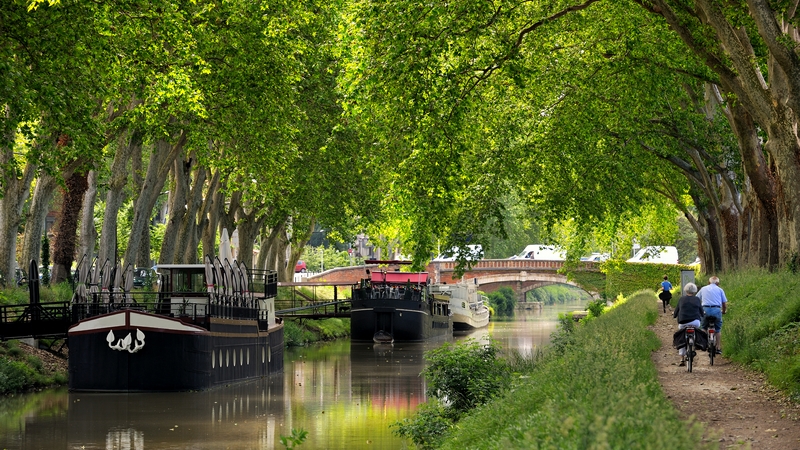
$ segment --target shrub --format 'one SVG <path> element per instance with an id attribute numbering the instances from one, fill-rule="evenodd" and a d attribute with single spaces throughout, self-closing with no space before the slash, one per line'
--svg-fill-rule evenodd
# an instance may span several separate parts
<path id="1" fill-rule="evenodd" d="M 422 406 L 413 417 L 393 424 L 395 434 L 409 439 L 421 448 L 435 448 L 439 441 L 460 417 L 470 410 L 496 396 L 509 386 L 510 376 L 509 367 L 505 360 L 499 358 L 500 347 L 495 341 L 486 344 L 471 339 L 454 344 L 445 343 L 442 347 L 424 353 L 429 364 L 422 373 L 428 383 L 427 394 L 431 400 Z"/>
<path id="2" fill-rule="evenodd" d="M 460 415 L 476 406 L 484 403 L 501 391 L 509 382 L 508 366 L 505 361 L 499 358 L 500 346 L 495 342 L 484 344 L 471 339 L 454 344 L 446 343 L 439 348 L 426 352 L 427 366 L 422 373 L 428 383 L 427 394 L 444 402 L 456 420 Z"/>
<path id="3" fill-rule="evenodd" d="M 38 378 L 33 370 L 22 362 L 2 357 L 0 360 L 0 393 L 10 393 L 22 391 L 37 384 Z"/>
<path id="4" fill-rule="evenodd" d="M 492 292 L 487 295 L 490 304 L 498 316 L 513 316 L 516 303 L 516 297 L 512 289 L 508 287 L 502 287 L 496 291 Z"/>
<path id="5" fill-rule="evenodd" d="M 443 437 L 453 425 L 453 421 L 449 416 L 444 406 L 435 401 L 422 404 L 413 417 L 404 419 L 391 425 L 394 433 L 398 436 L 406 438 L 412 441 L 418 448 L 425 449 L 432 449 L 437 448 Z"/>
<path id="6" fill-rule="evenodd" d="M 587 309 L 592 317 L 598 317 L 604 313 L 606 307 L 606 303 L 603 299 L 600 299 L 589 302 Z"/>
<path id="7" fill-rule="evenodd" d="M 571 312 L 567 314 L 558 314 L 558 322 L 556 331 L 551 334 L 551 343 L 552 351 L 556 354 L 562 354 L 568 346 L 572 344 L 574 340 L 574 335 L 573 333 L 576 327 L 576 323 Z"/>
<path id="8" fill-rule="evenodd" d="M 293 320 L 284 320 L 284 334 L 285 346 L 289 347 L 294 346 L 303 346 L 307 345 L 311 342 L 318 340 L 316 335 L 310 331 L 302 327 L 296 322 Z"/>

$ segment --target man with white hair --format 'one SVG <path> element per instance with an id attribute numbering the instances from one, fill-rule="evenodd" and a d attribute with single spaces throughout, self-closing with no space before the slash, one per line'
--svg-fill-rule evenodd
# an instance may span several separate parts
<path id="1" fill-rule="evenodd" d="M 710 276 L 708 285 L 701 288 L 697 295 L 701 300 L 704 312 L 706 317 L 712 316 L 716 318 L 715 329 L 717 336 L 717 353 L 721 355 L 721 344 L 720 333 L 722 325 L 722 315 L 726 313 L 727 307 L 727 299 L 725 293 L 719 286 L 720 281 L 717 276 Z"/>

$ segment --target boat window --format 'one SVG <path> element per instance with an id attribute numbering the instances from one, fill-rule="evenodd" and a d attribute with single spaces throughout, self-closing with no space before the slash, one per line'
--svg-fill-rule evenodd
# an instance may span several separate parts
<path id="1" fill-rule="evenodd" d="M 211 361 L 212 365 L 212 369 L 214 369 L 216 364 L 216 358 L 212 351 L 212 355 Z"/>
<path id="2" fill-rule="evenodd" d="M 207 293 L 207 288 L 204 283 L 204 272 L 193 269 L 189 270 L 183 269 L 179 271 L 177 270 L 172 270 L 172 291 L 184 293 L 186 292 L 201 293 Z"/>
<path id="3" fill-rule="evenodd" d="M 265 349 L 262 348 L 262 363 L 265 363 L 266 359 L 265 361 Z"/>
<path id="4" fill-rule="evenodd" d="M 233 363 L 233 367 L 236 367 L 236 355 L 235 348 L 232 352 L 233 356 L 232 354 Z"/>
<path id="5" fill-rule="evenodd" d="M 250 363 L 250 352 L 248 347 L 247 351 L 246 356 L 247 354 L 247 365 L 251 364 Z"/>
<path id="6" fill-rule="evenodd" d="M 229 352 L 230 351 L 226 350 L 225 355 L 225 366 L 228 367 L 230 366 L 229 362 Z"/>
<path id="7" fill-rule="evenodd" d="M 240 349 L 240 357 L 239 362 L 240 360 L 240 365 L 244 365 L 243 349 Z"/>

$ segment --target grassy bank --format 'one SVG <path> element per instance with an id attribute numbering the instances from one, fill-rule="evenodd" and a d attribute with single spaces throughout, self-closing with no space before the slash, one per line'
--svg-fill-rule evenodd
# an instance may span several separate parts
<path id="1" fill-rule="evenodd" d="M 800 402 L 800 275 L 786 271 L 775 273 L 757 270 L 751 270 L 720 275 L 720 285 L 725 291 L 729 302 L 728 313 L 724 316 L 721 342 L 725 356 L 735 361 L 749 366 L 764 373 L 770 383 L 789 394 L 794 401 Z"/>
<path id="2" fill-rule="evenodd" d="M 68 375 L 65 367 L 66 361 L 61 365 L 46 364 L 41 358 L 33 354 L 33 350 L 16 340 L 11 340 L 0 343 L 0 394 L 11 394 L 28 391 L 33 389 L 64 385 L 68 383 Z"/>
<path id="3" fill-rule="evenodd" d="M 476 410 L 457 424 L 440 447 L 448 449 L 481 448 L 556 448 L 560 449 L 613 448 L 658 448 L 691 449 L 699 448 L 701 432 L 699 425 L 690 425 L 681 421 L 671 403 L 665 398 L 657 379 L 656 371 L 650 359 L 651 352 L 660 346 L 659 339 L 646 327 L 655 322 L 658 313 L 651 291 L 632 296 L 630 300 L 610 310 L 598 318 L 587 321 L 574 329 L 565 344 L 546 353 L 533 369 L 520 375 L 516 385 L 502 396 Z"/>
<path id="4" fill-rule="evenodd" d="M 326 341 L 346 337 L 350 335 L 350 319 L 334 318 L 315 320 L 305 319 L 284 319 L 284 339 L 286 347 L 295 346 L 304 346 L 315 342 Z"/>

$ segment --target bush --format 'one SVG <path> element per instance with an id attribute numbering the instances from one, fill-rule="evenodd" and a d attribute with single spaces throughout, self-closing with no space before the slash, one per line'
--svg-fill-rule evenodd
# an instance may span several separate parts
<path id="1" fill-rule="evenodd" d="M 413 417 L 404 419 L 391 425 L 396 435 L 409 439 L 419 448 L 424 449 L 432 449 L 437 448 L 443 437 L 454 424 L 445 407 L 438 402 L 434 401 L 422 404 Z"/>
<path id="2" fill-rule="evenodd" d="M 514 310 L 516 306 L 516 297 L 514 291 L 508 287 L 502 287 L 496 291 L 492 292 L 487 295 L 490 304 L 498 316 L 507 316 L 509 317 L 514 316 Z"/>
<path id="3" fill-rule="evenodd" d="M 587 306 L 587 310 L 589 311 L 591 317 L 598 317 L 603 314 L 606 308 L 606 304 L 605 300 L 600 299 L 589 302 Z"/>
<path id="4" fill-rule="evenodd" d="M 468 411 L 498 395 L 510 385 L 510 369 L 505 360 L 499 358 L 500 346 L 495 342 L 486 344 L 470 339 L 454 344 L 445 343 L 442 347 L 424 353 L 428 364 L 422 373 L 428 384 L 426 393 L 430 399 L 413 417 L 393 424 L 395 434 L 409 439 L 421 448 L 435 448 L 442 436 Z"/>
<path id="5" fill-rule="evenodd" d="M 15 361 L 4 357 L 0 357 L 0 393 L 5 394 L 10 393 L 19 392 L 34 386 L 40 381 L 33 369 L 29 367 L 24 363 L 20 361 Z"/>

